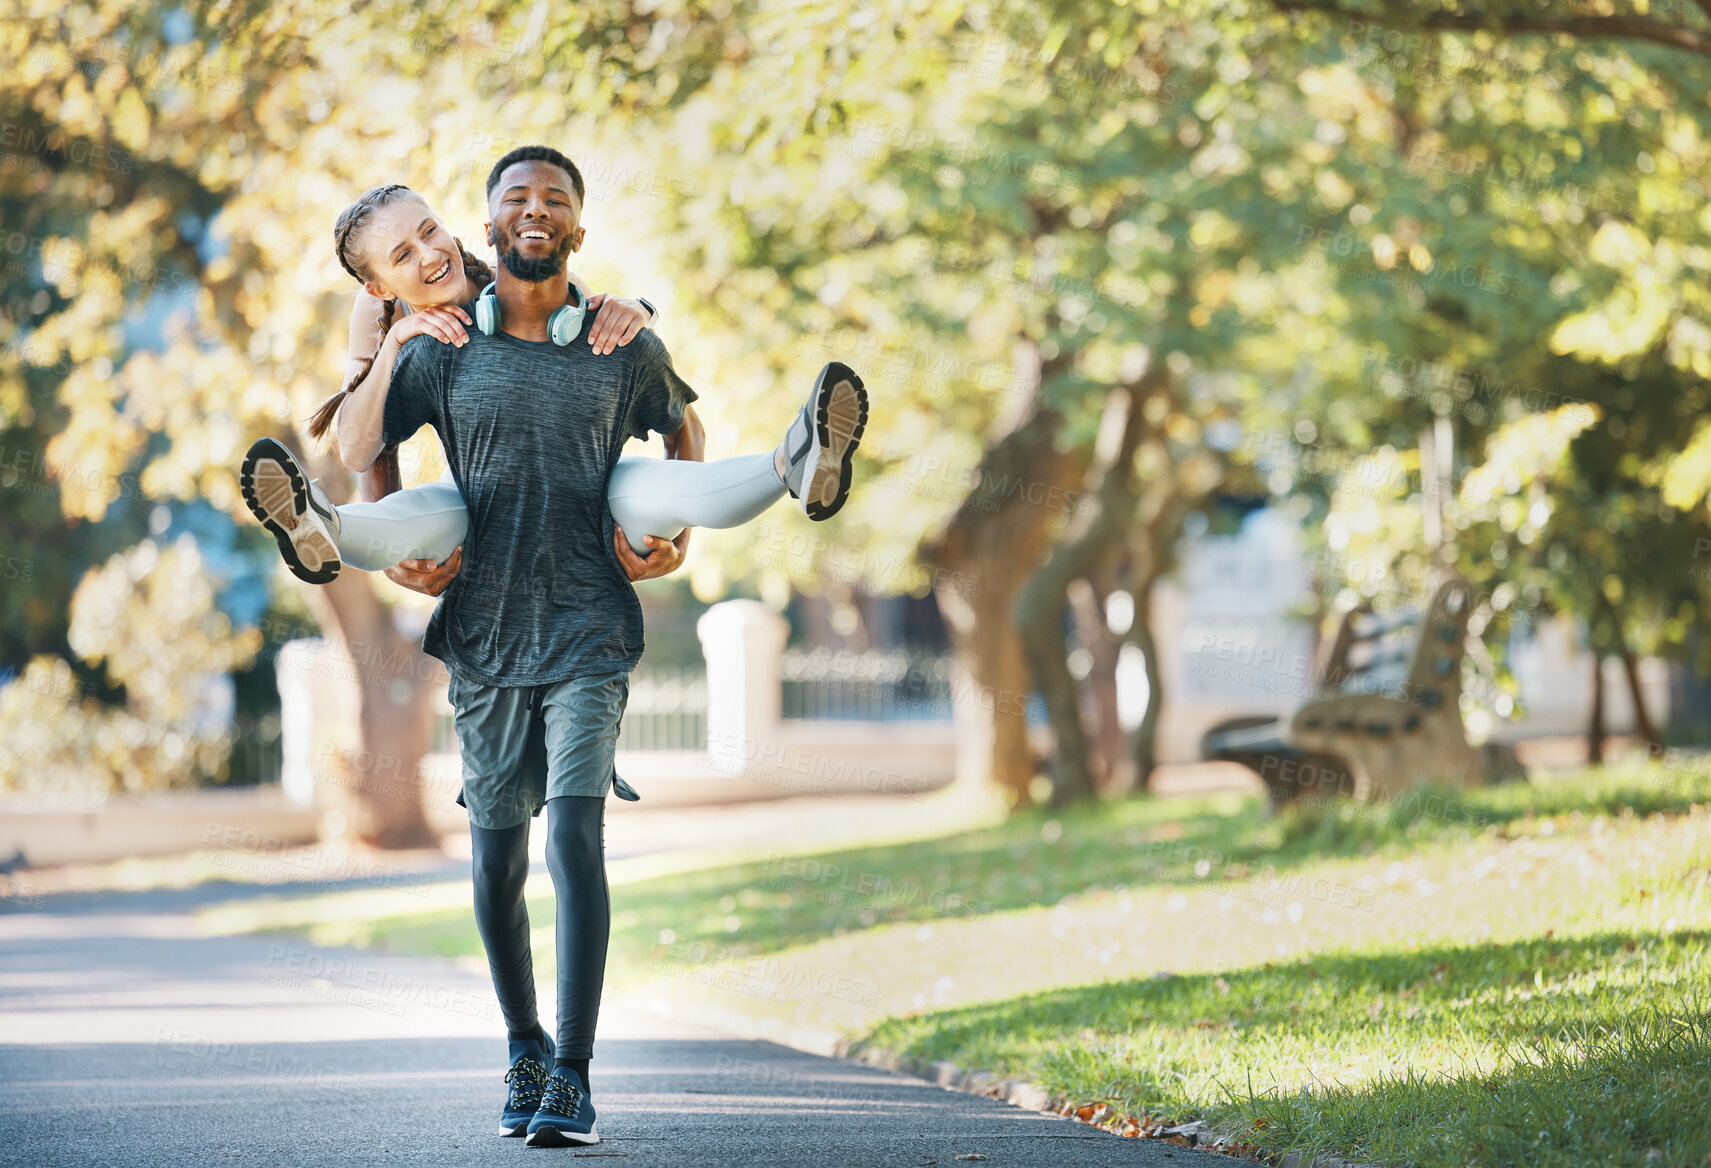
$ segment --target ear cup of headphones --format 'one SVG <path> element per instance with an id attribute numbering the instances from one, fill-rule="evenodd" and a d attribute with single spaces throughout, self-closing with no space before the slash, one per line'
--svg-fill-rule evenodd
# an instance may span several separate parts
<path id="1" fill-rule="evenodd" d="M 575 284 L 571 284 L 569 293 L 574 302 L 557 308 L 549 319 L 549 336 L 553 343 L 561 347 L 569 345 L 580 335 L 586 311 L 586 303 Z"/>
<path id="2" fill-rule="evenodd" d="M 574 303 L 561 306 L 550 315 L 548 324 L 549 336 L 553 343 L 561 347 L 570 345 L 580 334 L 586 311 L 586 303 L 579 288 L 571 283 L 570 293 Z M 499 330 L 500 308 L 496 294 L 496 282 L 488 284 L 475 303 L 475 323 L 481 332 L 490 336 Z"/>
<path id="3" fill-rule="evenodd" d="M 495 293 L 496 281 L 487 285 L 475 304 L 475 323 L 482 333 L 492 336 L 497 330 L 499 323 L 499 306 Z"/>

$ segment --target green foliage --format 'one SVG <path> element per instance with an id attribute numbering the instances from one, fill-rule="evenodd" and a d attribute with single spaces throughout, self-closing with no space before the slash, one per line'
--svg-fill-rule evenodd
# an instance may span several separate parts
<path id="1" fill-rule="evenodd" d="M 0 296 L 0 491 L 0 549 L 60 524 L 30 568 L 35 587 L 3 590 L 5 662 L 62 649 L 65 596 L 81 571 L 130 541 L 144 500 L 205 498 L 243 522 L 234 469 L 248 439 L 304 417 L 340 377 L 350 285 L 331 255 L 328 230 L 339 208 L 375 181 L 406 178 L 473 242 L 483 215 L 479 181 L 498 152 L 525 139 L 558 141 L 609 179 L 590 213 L 608 248 L 590 261 L 600 287 L 676 286 L 667 338 L 705 397 L 713 455 L 770 447 L 815 368 L 836 356 L 863 371 L 879 402 L 862 452 L 862 488 L 830 530 L 784 512 L 702 543 L 692 580 L 704 600 L 739 580 L 777 598 L 787 587 L 926 591 L 914 549 L 964 502 L 984 443 L 1038 384 L 1064 418 L 1060 441 L 1092 450 L 1114 388 L 1166 368 L 1137 458 L 1144 480 L 1192 503 L 1220 485 L 1289 495 L 1332 554 L 1326 573 L 1357 593 L 1416 592 L 1432 564 L 1420 534 L 1419 433 L 1447 415 L 1459 453 L 1456 486 L 1488 462 L 1488 488 L 1449 507 L 1456 563 L 1488 600 L 1477 621 L 1498 642 L 1514 622 L 1566 612 L 1591 629 L 1594 644 L 1676 656 L 1711 653 L 1695 618 L 1711 597 L 1706 413 L 1711 404 L 1711 222 L 1704 198 L 1711 129 L 1702 58 L 1655 42 L 1444 31 L 1448 12 L 1363 4 L 1353 22 L 1261 2 L 763 4 L 669 0 L 646 11 L 603 0 L 560 13 L 512 2 L 130 5 L 100 0 L 71 9 L 25 8 L 0 19 L 10 69 L 0 84 L 0 200 L 9 269 Z M 1498 3 L 1466 18 L 1500 28 L 1522 9 Z M 1595 419 L 1566 440 L 1551 428 L 1567 408 Z M 1373 35 L 1386 21 L 1412 25 L 1409 36 Z"/>
<path id="2" fill-rule="evenodd" d="M 228 619 L 214 608 L 215 588 L 193 539 L 187 535 L 165 548 L 146 540 L 85 575 L 70 602 L 70 646 L 85 662 L 103 668 L 107 682 L 124 690 L 124 705 L 110 709 L 89 696 L 65 659 L 45 654 L 33 658 L 19 679 L 0 691 L 0 790 L 77 798 L 185 785 L 220 771 L 230 749 L 221 719 L 225 676 L 249 664 L 261 642 L 254 629 L 234 632 Z"/>
<path id="3" fill-rule="evenodd" d="M 1711 309 L 1704 276 L 1711 259 L 1703 197 L 1710 123 L 1702 60 L 1648 44 L 1394 32 L 1367 22 L 1432 23 L 1418 12 L 1382 4 L 1348 22 L 1312 20 L 1312 26 L 1342 39 L 1335 100 L 1356 106 L 1364 93 L 1387 111 L 1383 132 L 1369 140 L 1347 135 L 1341 153 L 1369 145 L 1364 165 L 1337 164 L 1350 186 L 1349 212 L 1321 247 L 1353 312 L 1318 364 L 1323 382 L 1280 404 L 1292 437 L 1259 453 L 1274 491 L 1305 494 L 1329 511 L 1327 576 L 1365 598 L 1417 592 L 1432 565 L 1420 517 L 1432 504 L 1411 448 L 1436 417 L 1448 417 L 1458 456 L 1445 501 L 1454 561 L 1486 600 L 1474 624 L 1497 644 L 1510 630 L 1563 612 L 1589 628 L 1600 653 L 1630 649 L 1711 664 L 1693 616 L 1711 596 L 1693 553 L 1711 533 L 1693 437 L 1707 406 Z M 1577 419 L 1566 445 L 1538 416 Z M 1501 4 L 1468 19 L 1505 16 Z"/>

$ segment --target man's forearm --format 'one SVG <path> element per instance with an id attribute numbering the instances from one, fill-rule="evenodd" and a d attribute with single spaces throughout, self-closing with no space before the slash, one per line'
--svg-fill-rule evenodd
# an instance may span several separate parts
<path id="1" fill-rule="evenodd" d="M 351 469 L 360 472 L 367 471 L 383 447 L 384 409 L 398 346 L 389 336 L 381 345 L 367 375 L 344 401 L 337 414 L 337 432 L 340 460 Z"/>
<path id="2" fill-rule="evenodd" d="M 401 473 L 397 445 L 385 448 L 359 476 L 359 486 L 362 499 L 366 502 L 373 502 L 402 489 Z"/>
<path id="3" fill-rule="evenodd" d="M 683 425 L 673 434 L 662 436 L 667 458 L 694 461 L 705 461 L 705 439 L 703 426 L 691 407 L 686 407 Z"/>

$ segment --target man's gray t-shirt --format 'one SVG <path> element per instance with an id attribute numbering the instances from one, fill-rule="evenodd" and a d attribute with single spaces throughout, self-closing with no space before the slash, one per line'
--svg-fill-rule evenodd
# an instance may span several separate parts
<path id="1" fill-rule="evenodd" d="M 384 442 L 408 439 L 424 424 L 436 429 L 470 516 L 461 569 L 434 610 L 423 646 L 461 679 L 501 687 L 540 684 L 632 668 L 643 651 L 643 616 L 634 589 L 614 550 L 614 524 L 606 499 L 609 478 L 627 438 L 676 432 L 697 394 L 675 373 L 664 345 L 650 329 L 608 355 L 595 355 L 586 340 L 596 314 L 588 312 L 580 336 L 566 347 L 469 329 L 469 343 L 459 349 L 424 334 L 406 341 L 396 360 L 384 412 Z"/>

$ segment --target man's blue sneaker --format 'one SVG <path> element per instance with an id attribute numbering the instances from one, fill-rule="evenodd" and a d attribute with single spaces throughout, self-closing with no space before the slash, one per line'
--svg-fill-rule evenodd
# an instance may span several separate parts
<path id="1" fill-rule="evenodd" d="M 533 1147 L 549 1147 L 594 1144 L 600 1142 L 595 1125 L 595 1109 L 576 1072 L 568 1067 L 556 1068 L 548 1080 L 539 1108 L 527 1126 L 527 1145 Z"/>
<path id="2" fill-rule="evenodd" d="M 534 1039 L 514 1040 L 510 1042 L 511 1065 L 505 1076 L 509 1091 L 502 1115 L 500 1134 L 504 1136 L 523 1136 L 541 1103 L 548 1083 L 549 1069 L 555 1059 L 550 1038 L 543 1041 Z"/>

